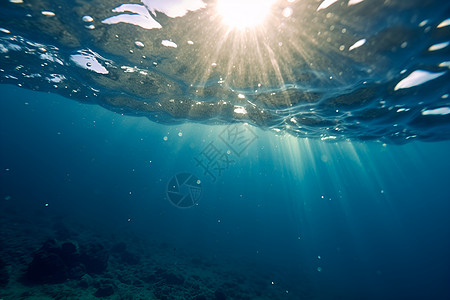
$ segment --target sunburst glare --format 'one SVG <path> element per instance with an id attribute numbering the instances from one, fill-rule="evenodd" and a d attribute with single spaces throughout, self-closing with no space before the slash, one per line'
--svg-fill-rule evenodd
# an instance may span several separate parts
<path id="1" fill-rule="evenodd" d="M 218 0 L 217 4 L 217 8 L 218 12 L 223 18 L 223 23 L 231 28 L 239 29 L 242 30 L 242 29 L 254 27 L 261 24 L 268 15 L 273 4 L 274 4 L 275 0 Z"/>

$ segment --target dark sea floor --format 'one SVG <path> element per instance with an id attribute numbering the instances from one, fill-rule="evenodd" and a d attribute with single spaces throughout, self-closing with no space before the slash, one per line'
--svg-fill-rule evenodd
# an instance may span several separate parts
<path id="1" fill-rule="evenodd" d="M 215 255 L 207 256 L 203 253 L 196 253 L 178 249 L 169 244 L 155 242 L 150 239 L 143 239 L 126 230 L 112 231 L 103 224 L 72 216 L 57 216 L 47 213 L 46 208 L 20 209 L 16 199 L 14 204 L 2 200 L 0 212 L 0 256 L 6 264 L 3 268 L 1 277 L 8 281 L 0 290 L 0 299 L 97 299 L 101 298 L 116 299 L 292 299 L 311 299 L 307 287 L 302 287 L 295 277 L 297 291 L 282 290 L 279 286 L 267 284 L 273 278 L 271 272 L 247 261 L 243 262 Z M 78 252 L 96 244 L 108 258 L 106 269 L 90 273 L 85 271 L 77 272 L 60 281 L 55 277 L 64 276 L 56 270 L 47 272 L 40 270 L 45 274 L 40 278 L 51 282 L 29 282 L 30 266 L 38 253 L 42 253 L 46 241 L 59 248 L 65 243 L 76 245 Z M 58 265 L 47 256 L 44 263 L 46 268 L 58 269 Z M 96 255 L 101 256 L 98 252 L 93 254 L 91 263 L 95 264 Z"/>

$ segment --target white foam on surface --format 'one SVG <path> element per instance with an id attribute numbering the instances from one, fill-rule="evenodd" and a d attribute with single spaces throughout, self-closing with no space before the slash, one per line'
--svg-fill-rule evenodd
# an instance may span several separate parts
<path id="1" fill-rule="evenodd" d="M 0 53 L 7 53 L 9 50 L 2 44 L 0 44 Z"/>
<path id="2" fill-rule="evenodd" d="M 41 11 L 42 15 L 49 16 L 55 16 L 55 13 L 51 11 L 42 11 L 42 13 Z"/>
<path id="3" fill-rule="evenodd" d="M 353 51 L 352 50 L 360 47 L 366 43 L 366 39 L 360 39 L 351 46 L 349 47 L 349 51 Z"/>
<path id="4" fill-rule="evenodd" d="M 437 27 L 438 28 L 440 28 L 445 27 L 450 25 L 450 18 L 449 18 L 445 20 L 440 23 Z"/>
<path id="5" fill-rule="evenodd" d="M 395 86 L 394 90 L 396 90 L 408 88 L 420 85 L 432 80 L 433 80 L 445 74 L 447 72 L 442 72 L 434 73 L 427 71 L 421 70 L 417 70 L 412 72 L 412 73 L 402 80 Z"/>
<path id="6" fill-rule="evenodd" d="M 126 23 L 142 27 L 145 29 L 158 29 L 162 28 L 161 24 L 156 21 L 157 12 L 161 12 L 172 18 L 181 17 L 185 15 L 190 11 L 194 11 L 206 7 L 206 3 L 202 0 L 141 0 L 143 4 L 123 4 L 111 10 L 116 13 L 123 13 L 121 14 L 104 19 L 101 23 L 108 24 Z M 134 14 L 128 14 L 123 12 L 130 12 Z"/>
<path id="7" fill-rule="evenodd" d="M 135 41 L 135 46 L 139 48 L 144 48 L 145 46 L 143 42 L 139 41 Z"/>
<path id="8" fill-rule="evenodd" d="M 154 14 L 158 11 L 162 12 L 168 16 L 172 18 L 181 17 L 190 11 L 194 11 L 206 7 L 206 3 L 202 0 L 141 0 L 148 9 Z"/>
<path id="9" fill-rule="evenodd" d="M 348 5 L 349 6 L 357 4 L 362 2 L 365 0 L 349 0 Z"/>
<path id="10" fill-rule="evenodd" d="M 247 112 L 245 108 L 246 107 L 240 106 L 235 106 L 234 111 L 237 114 L 247 114 Z"/>
<path id="11" fill-rule="evenodd" d="M 164 46 L 168 47 L 177 48 L 177 44 L 171 41 L 167 40 L 162 40 L 161 44 Z"/>
<path id="12" fill-rule="evenodd" d="M 441 63 L 437 66 L 442 67 L 446 67 L 450 68 L 450 61 L 445 61 Z"/>
<path id="13" fill-rule="evenodd" d="M 317 9 L 317 11 L 324 9 L 325 9 L 333 4 L 339 0 L 324 0 Z"/>
<path id="14" fill-rule="evenodd" d="M 426 110 L 422 112 L 422 115 L 446 115 L 450 114 L 450 108 L 448 107 L 443 107 L 434 109 L 428 110 Z"/>
<path id="15" fill-rule="evenodd" d="M 63 75 L 59 74 L 50 74 L 50 76 L 45 78 L 51 82 L 55 83 L 59 83 L 66 79 L 67 78 Z"/>
<path id="16" fill-rule="evenodd" d="M 428 48 L 428 51 L 435 51 L 440 50 L 444 48 L 445 48 L 450 45 L 450 41 L 446 41 L 448 42 L 444 42 L 436 44 L 433 45 Z"/>
<path id="17" fill-rule="evenodd" d="M 107 69 L 98 61 L 95 54 L 87 52 L 82 50 L 83 51 L 78 51 L 78 54 L 71 55 L 70 58 L 76 65 L 82 68 L 87 69 L 100 74 L 107 74 L 109 73 Z"/>
<path id="18" fill-rule="evenodd" d="M 138 4 L 123 4 L 111 10 L 117 13 L 126 12 L 131 12 L 135 14 L 120 14 L 103 20 L 102 23 L 107 24 L 116 24 L 121 22 L 139 26 L 145 29 L 158 29 L 163 27 L 150 15 L 150 13 L 146 7 L 146 6 Z"/>
<path id="19" fill-rule="evenodd" d="M 39 58 L 43 60 L 52 61 L 50 62 L 55 62 L 61 65 L 64 65 L 63 61 L 58 58 L 55 56 L 49 53 L 43 53 L 39 55 Z"/>

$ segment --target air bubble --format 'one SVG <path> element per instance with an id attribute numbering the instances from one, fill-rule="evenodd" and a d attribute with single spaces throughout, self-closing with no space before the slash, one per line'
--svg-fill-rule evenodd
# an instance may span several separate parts
<path id="1" fill-rule="evenodd" d="M 94 19 L 90 16 L 86 15 L 82 17 L 83 22 L 84 22 L 88 23 L 93 22 Z"/>
<path id="2" fill-rule="evenodd" d="M 144 48 L 144 46 L 145 46 L 143 42 L 139 41 L 135 41 L 135 43 L 136 47 L 140 48 Z"/>
<path id="3" fill-rule="evenodd" d="M 49 16 L 55 16 L 55 13 L 51 11 L 42 11 L 42 13 L 41 11 L 42 15 Z"/>

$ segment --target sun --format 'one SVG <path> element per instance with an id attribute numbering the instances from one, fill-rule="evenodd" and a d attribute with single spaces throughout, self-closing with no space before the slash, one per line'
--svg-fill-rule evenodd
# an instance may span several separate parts
<path id="1" fill-rule="evenodd" d="M 217 0 L 217 11 L 222 17 L 223 23 L 233 29 L 243 29 L 255 27 L 263 23 L 264 20 L 269 13 L 272 6 L 276 0 Z"/>

